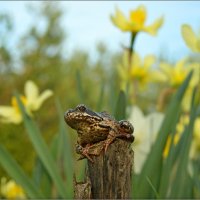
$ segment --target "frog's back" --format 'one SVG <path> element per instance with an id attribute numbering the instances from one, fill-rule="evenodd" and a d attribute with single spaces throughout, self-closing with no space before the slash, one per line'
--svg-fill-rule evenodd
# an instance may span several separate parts
<path id="1" fill-rule="evenodd" d="M 80 140 L 79 139 L 80 144 L 84 146 L 84 145 L 89 144 L 95 143 L 106 139 L 109 133 L 109 129 L 107 127 L 103 127 L 99 126 L 100 125 L 95 123 L 91 125 L 90 125 L 87 130 L 81 132 L 81 134 L 79 134 Z"/>

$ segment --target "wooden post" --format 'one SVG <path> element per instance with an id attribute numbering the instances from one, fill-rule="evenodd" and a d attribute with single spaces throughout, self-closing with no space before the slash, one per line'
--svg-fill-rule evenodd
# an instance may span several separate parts
<path id="1" fill-rule="evenodd" d="M 91 190 L 90 194 L 88 194 L 87 198 L 98 199 L 131 199 L 132 181 L 132 174 L 133 156 L 133 152 L 130 146 L 131 142 L 126 140 L 116 139 L 108 148 L 107 153 L 102 152 L 99 156 L 91 156 L 94 162 L 88 161 L 88 169 L 87 180 L 89 180 L 87 184 L 91 186 Z M 77 191 L 78 183 L 75 188 L 75 194 L 80 194 L 74 198 L 79 197 L 84 195 L 81 195 L 81 190 Z M 85 184 L 84 182 L 79 184 Z"/>

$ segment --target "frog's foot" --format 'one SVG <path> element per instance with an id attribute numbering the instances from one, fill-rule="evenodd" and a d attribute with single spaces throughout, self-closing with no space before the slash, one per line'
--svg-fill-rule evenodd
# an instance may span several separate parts
<path id="1" fill-rule="evenodd" d="M 134 140 L 134 136 L 131 134 L 119 134 L 115 137 L 118 138 L 127 139 L 128 141 L 133 142 Z"/>
<path id="2" fill-rule="evenodd" d="M 106 152 L 108 148 L 109 145 L 117 138 L 124 138 L 132 142 L 134 141 L 134 136 L 131 134 L 127 134 L 121 133 L 123 134 L 118 134 L 116 135 L 114 131 L 111 131 L 108 136 L 108 137 L 105 141 L 104 146 L 105 144 L 104 151 Z"/>
<path id="3" fill-rule="evenodd" d="M 90 156 L 89 155 L 89 151 L 90 145 L 88 144 L 84 147 L 80 146 L 82 145 L 77 144 L 76 148 L 76 152 L 81 155 L 79 159 L 77 160 L 80 160 L 86 158 L 92 162 L 94 162 Z"/>

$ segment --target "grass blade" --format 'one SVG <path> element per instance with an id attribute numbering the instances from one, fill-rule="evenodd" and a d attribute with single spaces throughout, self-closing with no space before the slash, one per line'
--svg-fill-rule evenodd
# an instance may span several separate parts
<path id="1" fill-rule="evenodd" d="M 96 110 L 99 111 L 102 109 L 104 94 L 105 87 L 104 83 L 102 83 L 100 93 L 97 104 Z"/>
<path id="2" fill-rule="evenodd" d="M 59 157 L 63 159 L 64 161 L 64 171 L 66 178 L 66 191 L 68 195 L 68 198 L 73 198 L 73 182 L 74 166 L 72 154 L 71 141 L 69 135 L 66 131 L 61 106 L 58 100 L 56 102 L 56 106 L 59 114 L 60 122 L 59 135 L 59 139 L 60 153 Z"/>
<path id="3" fill-rule="evenodd" d="M 197 115 L 196 114 L 196 107 L 194 104 L 194 95 L 193 96 L 192 104 L 191 108 L 192 107 L 190 115 L 190 120 L 189 124 L 186 128 L 183 134 L 182 139 L 183 137 L 183 142 L 179 144 L 180 148 L 180 152 L 175 175 L 174 180 L 172 184 L 171 195 L 172 198 L 185 198 L 187 194 L 189 185 L 188 184 L 189 180 L 188 177 L 188 171 L 187 171 L 189 155 L 190 145 L 191 145 L 193 129 L 195 120 Z M 195 89 L 193 93 L 194 94 L 195 94 Z"/>
<path id="4" fill-rule="evenodd" d="M 77 87 L 79 97 L 81 102 L 84 103 L 84 98 L 85 100 L 84 95 L 83 88 L 82 87 L 82 83 L 80 73 L 77 69 L 76 75 Z"/>
<path id="5" fill-rule="evenodd" d="M 178 147 L 173 144 L 175 143 L 173 143 L 176 132 L 176 125 L 178 122 L 179 117 L 177 115 L 178 119 L 176 121 L 175 119 L 173 126 L 172 124 L 173 129 L 171 133 L 171 143 L 169 148 L 169 152 L 167 158 L 163 158 L 163 165 L 161 174 L 159 190 L 159 194 L 160 198 L 166 198 L 167 193 L 170 185 L 169 182 L 170 182 L 170 178 L 169 173 L 170 175 L 173 169 L 175 163 L 179 153 L 179 149 L 176 148 Z"/>
<path id="6" fill-rule="evenodd" d="M 110 112 L 114 117 L 115 113 L 115 105 L 116 107 L 114 100 L 118 99 L 117 98 L 116 90 L 115 86 L 113 82 L 112 81 L 108 87 L 109 87 L 109 94 L 108 105 L 109 103 L 108 107 L 110 110 Z"/>
<path id="7" fill-rule="evenodd" d="M 62 198 L 67 198 L 67 196 L 66 189 L 59 173 L 57 167 L 53 158 L 51 155 L 47 145 L 42 137 L 40 132 L 38 128 L 34 122 L 32 120 L 26 113 L 25 109 L 20 99 L 18 93 L 16 96 L 19 107 L 23 115 L 23 117 L 26 129 L 30 139 L 38 155 L 49 174 L 55 184 L 55 186 L 58 191 L 58 192 Z"/>
<path id="8" fill-rule="evenodd" d="M 45 198 L 49 198 L 48 199 L 52 197 L 51 194 L 52 196 L 52 180 L 47 171 L 43 165 L 40 159 L 37 156 L 35 163 L 35 165 L 33 171 L 33 175 L 32 173 L 33 180 L 38 187 L 40 187 L 43 192 L 45 196 Z"/>
<path id="9" fill-rule="evenodd" d="M 36 186 L 26 175 L 22 169 L 12 157 L 7 151 L 7 150 L 0 145 L 0 161 L 1 165 L 7 172 L 18 184 L 22 186 L 29 198 L 44 198 L 44 196 Z"/>
<path id="10" fill-rule="evenodd" d="M 126 118 L 126 96 L 124 92 L 125 91 L 120 91 L 116 104 L 115 111 L 115 115 L 114 115 L 117 120 L 121 120 Z"/>

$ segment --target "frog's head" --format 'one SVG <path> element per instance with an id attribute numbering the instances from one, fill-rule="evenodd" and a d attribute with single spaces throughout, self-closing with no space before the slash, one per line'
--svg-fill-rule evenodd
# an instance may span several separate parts
<path id="1" fill-rule="evenodd" d="M 129 121 L 125 120 L 121 120 L 120 122 L 119 120 L 120 132 L 120 133 L 124 134 L 125 138 L 132 142 L 134 141 L 134 134 L 133 136 L 134 128 L 133 126 Z"/>
<path id="2" fill-rule="evenodd" d="M 66 123 L 72 128 L 77 130 L 85 126 L 86 125 L 92 124 L 103 120 L 103 119 L 98 113 L 94 112 L 88 108 L 83 104 L 79 104 L 75 109 L 70 109 L 65 112 L 64 117 Z"/>

